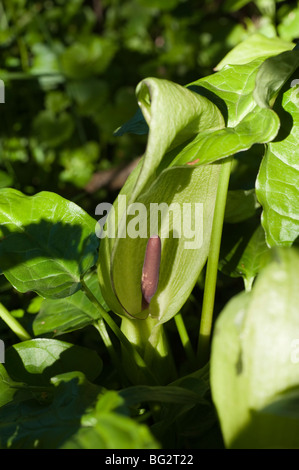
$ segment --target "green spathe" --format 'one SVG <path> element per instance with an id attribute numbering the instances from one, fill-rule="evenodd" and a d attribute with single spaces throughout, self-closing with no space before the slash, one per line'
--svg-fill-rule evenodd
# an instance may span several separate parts
<path id="1" fill-rule="evenodd" d="M 188 297 L 207 258 L 220 168 L 222 163 L 197 167 L 186 165 L 182 167 L 168 168 L 167 164 L 162 164 L 166 153 L 173 152 L 195 135 L 207 129 L 218 129 L 224 127 L 224 120 L 218 108 L 208 99 L 169 81 L 150 78 L 140 83 L 137 88 L 137 97 L 139 105 L 150 129 L 146 150 L 140 165 L 134 170 L 114 204 L 113 219 L 108 217 L 107 233 L 112 223 L 117 228 L 127 215 L 129 205 L 133 203 L 142 203 L 146 208 L 149 217 L 151 204 L 176 204 L 181 207 L 186 203 L 199 203 L 203 205 L 203 226 L 199 228 L 203 239 L 201 245 L 193 249 L 186 248 L 192 234 L 184 232 L 179 238 L 174 235 L 174 219 L 172 226 L 165 217 L 155 233 L 160 236 L 162 244 L 162 251 L 158 289 L 151 302 L 150 310 L 144 313 L 141 311 L 142 299 L 140 284 L 147 240 L 153 233 L 149 233 L 147 238 L 122 237 L 119 233 L 116 238 L 103 238 L 100 247 L 98 269 L 100 285 L 105 301 L 115 313 L 130 318 L 146 318 L 149 314 L 161 324 L 173 317 L 179 310 Z M 123 196 L 126 196 L 126 205 L 122 204 Z M 126 222 L 128 227 L 135 219 Z"/>

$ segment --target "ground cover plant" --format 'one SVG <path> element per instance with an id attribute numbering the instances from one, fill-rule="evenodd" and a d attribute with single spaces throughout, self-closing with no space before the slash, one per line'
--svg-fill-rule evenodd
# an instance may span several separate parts
<path id="1" fill-rule="evenodd" d="M 11 137 L 5 134 L 6 167 L 0 192 L 0 262 L 2 294 L 14 292 L 14 300 L 0 303 L 4 351 L 0 367 L 0 448 L 194 449 L 201 448 L 298 448 L 299 324 L 299 253 L 298 249 L 299 219 L 298 156 L 299 50 L 294 40 L 299 35 L 290 20 L 281 20 L 281 37 L 254 32 L 222 56 L 214 70 L 184 85 L 167 78 L 153 76 L 140 80 L 136 88 L 137 112 L 115 131 L 115 139 L 147 143 L 142 156 L 115 198 L 107 218 L 102 205 L 106 193 L 97 193 L 93 200 L 102 195 L 92 213 L 83 199 L 75 198 L 66 183 L 76 177 L 74 185 L 82 191 L 93 172 L 97 142 L 93 138 L 84 145 L 75 141 L 73 148 L 59 148 L 74 133 L 74 118 L 80 130 L 88 106 L 81 95 L 71 95 L 73 115 L 60 88 L 65 76 L 71 77 L 69 89 L 79 91 L 78 70 L 74 71 L 74 57 L 85 56 L 77 43 L 59 54 L 63 74 L 40 75 L 46 82 L 47 107 L 34 122 L 35 137 L 24 144 L 47 169 L 38 179 L 58 176 L 54 191 L 13 184 L 9 161 Z M 176 204 L 178 208 L 191 203 L 200 210 L 200 230 L 194 230 L 194 212 L 188 213 L 193 224 L 173 213 L 171 217 L 162 216 L 159 225 L 150 227 L 150 204 Z M 112 38 L 105 37 L 100 45 L 95 36 L 92 50 L 96 57 L 102 47 L 107 49 L 100 67 L 109 67 L 117 50 Z M 95 95 L 104 85 L 84 75 L 103 72 L 92 68 L 97 61 L 89 60 L 80 80 L 92 80 Z M 87 168 L 84 178 L 68 164 L 68 154 L 73 152 L 78 166 Z M 237 11 L 239 2 L 225 2 L 227 10 Z M 146 275 L 156 284 L 153 290 L 147 290 Z M 85 29 L 93 25 L 86 7 Z M 269 20 L 276 2 L 268 2 Z M 151 269 L 146 271 L 145 254 Z M 41 148 L 36 141 L 45 139 Z M 58 152 L 59 165 L 54 164 Z"/>

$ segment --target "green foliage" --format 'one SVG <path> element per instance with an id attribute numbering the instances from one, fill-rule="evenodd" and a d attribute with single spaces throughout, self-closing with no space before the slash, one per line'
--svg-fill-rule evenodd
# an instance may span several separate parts
<path id="1" fill-rule="evenodd" d="M 296 414 L 292 414 L 292 408 L 298 396 L 297 350 L 298 346 L 298 277 L 299 257 L 298 250 L 293 249 L 287 250 L 281 249 L 272 251 L 273 258 L 270 264 L 264 269 L 250 293 L 243 293 L 236 297 L 229 303 L 216 323 L 211 358 L 211 382 L 214 399 L 220 418 L 225 441 L 228 447 L 249 448 L 298 448 L 298 436 L 299 422 Z"/>
<path id="2" fill-rule="evenodd" d="M 80 289 L 80 279 L 94 264 L 97 256 L 98 240 L 94 232 L 95 221 L 79 207 L 54 193 L 44 192 L 39 193 L 34 196 L 26 196 L 13 189 L 2 189 L 0 207 L 2 226 L 1 233 L 2 239 L 0 256 L 2 272 L 15 288 L 21 292 L 34 291 L 46 298 L 59 298 L 71 295 Z"/>

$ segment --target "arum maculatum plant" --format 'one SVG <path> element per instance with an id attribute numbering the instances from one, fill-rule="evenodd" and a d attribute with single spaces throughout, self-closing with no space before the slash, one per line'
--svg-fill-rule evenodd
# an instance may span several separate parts
<path id="1" fill-rule="evenodd" d="M 113 311 L 122 316 L 122 330 L 141 353 L 149 367 L 152 361 L 161 364 L 170 359 L 166 339 L 163 333 L 162 325 L 176 314 L 187 299 L 206 261 L 209 249 L 214 209 L 221 165 L 217 164 L 197 167 L 193 165 L 172 166 L 164 160 L 198 133 L 210 129 L 219 129 L 224 127 L 224 120 L 217 106 L 206 98 L 187 89 L 167 81 L 150 78 L 141 82 L 137 89 L 137 98 L 143 114 L 146 116 L 150 130 L 146 151 L 141 163 L 130 176 L 114 205 L 113 217 L 108 217 L 106 230 L 109 236 L 110 224 L 119 226 L 119 231 L 129 229 L 139 224 L 139 237 L 135 238 L 119 232 L 115 238 L 106 237 L 102 239 L 100 247 L 98 271 L 101 290 L 106 301 Z M 153 226 L 153 221 L 150 217 L 153 204 L 175 204 L 180 207 L 189 202 L 203 204 L 203 222 L 202 233 L 194 234 L 193 224 L 185 225 L 178 238 L 174 232 L 178 226 L 176 218 L 182 214 L 174 212 L 172 220 L 168 217 L 163 217 L 160 226 Z M 146 218 L 142 217 L 138 214 L 129 214 L 133 203 L 136 208 L 143 206 L 146 210 Z M 196 248 L 186 249 L 195 236 L 203 238 Z M 165 366 L 161 367 L 161 373 L 165 375 Z"/>
<path id="2" fill-rule="evenodd" d="M 198 348 L 198 364 L 203 365 L 208 359 L 219 252 L 233 154 L 249 149 L 253 144 L 271 142 L 278 133 L 280 123 L 278 115 L 272 108 L 275 97 L 281 88 L 298 66 L 298 52 L 287 51 L 275 56 L 276 52 L 287 48 L 285 44 L 274 40 L 271 52 L 256 51 L 256 57 L 251 50 L 249 64 L 246 60 L 250 44 L 244 44 L 234 50 L 222 62 L 217 73 L 199 80 L 185 87 L 163 80 L 151 78 L 142 81 L 137 88 L 137 98 L 140 109 L 133 119 L 117 131 L 118 136 L 125 132 L 148 133 L 147 147 L 139 166 L 133 171 L 114 204 L 114 209 L 105 226 L 107 234 L 119 231 L 114 238 L 106 237 L 101 241 L 98 268 L 100 287 L 106 302 L 114 312 L 122 317 L 121 329 L 145 360 L 147 366 L 166 379 L 166 369 L 171 375 L 173 368 L 162 365 L 171 358 L 162 326 L 178 313 L 190 294 L 208 258 L 205 289 Z M 160 226 L 153 227 L 150 220 L 141 217 L 138 204 L 145 206 L 149 215 L 152 204 L 177 203 L 182 207 L 187 202 L 203 204 L 201 233 L 202 241 L 197 247 L 187 247 L 194 233 L 185 226 L 179 238 L 169 236 L 169 219 L 163 216 Z M 128 237 L 125 230 L 138 226 L 139 233 L 137 238 Z M 151 293 L 148 299 L 145 294 L 147 275 Z M 267 203 L 264 203 L 263 219 L 267 216 Z"/>
<path id="3" fill-rule="evenodd" d="M 0 243 L 0 270 L 11 285 L 20 292 L 35 291 L 42 304 L 32 326 L 33 335 L 64 334 L 92 324 L 100 334 L 122 384 L 168 384 L 177 378 L 177 371 L 164 327 L 166 322 L 174 320 L 191 367 L 197 374 L 205 373 L 211 352 L 211 391 L 226 446 L 291 444 L 298 447 L 298 409 L 293 422 L 289 414 L 298 400 L 299 378 L 295 350 L 293 364 L 289 364 L 290 345 L 299 338 L 298 283 L 299 262 L 297 248 L 291 247 L 299 237 L 298 150 L 298 80 L 299 49 L 277 38 L 268 39 L 256 34 L 236 47 L 219 64 L 212 75 L 200 79 L 184 87 L 166 80 L 148 77 L 137 86 L 136 93 L 139 110 L 133 118 L 117 130 L 118 137 L 127 132 L 148 135 L 146 149 L 138 165 L 130 175 L 115 201 L 103 225 L 74 204 L 49 191 L 27 196 L 14 189 L 0 189 L 1 238 Z M 191 347 L 181 311 L 203 270 L 205 274 L 204 290 L 196 353 Z M 214 305 L 218 269 L 229 276 L 244 278 L 245 292 L 234 298 L 219 315 L 212 338 Z M 1 304 L 0 315 L 22 342 L 19 354 L 24 350 L 39 351 L 49 347 L 64 351 L 71 346 L 54 339 L 34 339 Z M 260 164 L 250 187 L 243 188 L 239 179 L 233 189 L 229 187 L 231 180 L 242 176 L 242 161 L 255 158 L 257 148 L 259 152 Z M 101 371 L 102 362 L 91 357 L 90 352 L 78 351 L 85 361 L 76 368 L 92 379 Z M 121 346 L 117 351 L 114 344 L 115 336 Z M 93 371 L 87 366 L 92 362 L 98 365 Z M 152 217 L 154 210 L 162 217 Z M 230 237 L 224 236 L 228 225 Z M 275 440 L 270 433 L 275 428 Z"/>

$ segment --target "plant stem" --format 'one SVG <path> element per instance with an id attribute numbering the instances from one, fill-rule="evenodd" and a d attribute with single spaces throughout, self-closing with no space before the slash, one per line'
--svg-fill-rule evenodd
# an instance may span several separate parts
<path id="1" fill-rule="evenodd" d="M 198 348 L 198 357 L 200 368 L 208 361 L 209 357 L 210 342 L 212 326 L 216 287 L 219 257 L 224 217 L 227 195 L 233 156 L 230 156 L 223 161 L 220 173 L 215 206 L 212 229 L 210 246 L 207 267 L 202 310 L 199 335 Z"/>
<path id="2" fill-rule="evenodd" d="M 17 336 L 22 341 L 30 340 L 32 338 L 29 334 L 21 325 L 0 302 L 0 317 Z"/>
<path id="3" fill-rule="evenodd" d="M 181 313 L 178 313 L 174 318 L 179 335 L 188 360 L 189 360 L 190 364 L 193 365 L 195 364 L 195 356 L 190 340 L 189 336 L 182 317 Z"/>
<path id="4" fill-rule="evenodd" d="M 114 348 L 104 322 L 101 318 L 100 319 L 94 322 L 93 324 L 96 329 L 99 333 L 108 352 L 114 365 L 118 364 L 117 363 L 117 355 Z"/>
<path id="5" fill-rule="evenodd" d="M 103 319 L 119 340 L 123 347 L 125 348 L 127 352 L 133 367 L 139 367 L 143 374 L 145 378 L 147 383 L 153 384 L 157 384 L 158 382 L 154 375 L 150 371 L 145 362 L 137 351 L 120 329 L 109 314 L 102 306 L 90 290 L 86 284 L 83 279 L 81 279 L 82 289 L 93 304 L 100 312 Z"/>
<path id="6" fill-rule="evenodd" d="M 105 323 L 102 318 L 94 322 L 94 326 L 97 330 L 98 331 L 107 350 L 113 364 L 119 375 L 123 384 L 127 385 L 127 382 L 124 376 L 123 370 L 120 366 L 119 360 L 116 352 L 109 335 L 108 331 L 107 331 Z"/>

